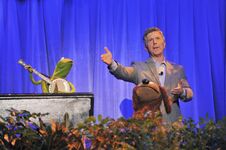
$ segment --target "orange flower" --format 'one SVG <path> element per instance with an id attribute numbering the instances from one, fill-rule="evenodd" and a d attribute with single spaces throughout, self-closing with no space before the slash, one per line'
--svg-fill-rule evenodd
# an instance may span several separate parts
<path id="1" fill-rule="evenodd" d="M 44 130 L 40 129 L 39 132 L 43 135 L 47 135 L 47 132 Z"/>
<path id="2" fill-rule="evenodd" d="M 53 120 L 51 124 L 52 133 L 56 132 L 57 126 L 57 125 Z"/>
<path id="3" fill-rule="evenodd" d="M 7 134 L 6 135 L 5 133 L 4 138 L 7 142 L 9 142 L 9 138 Z"/>
<path id="4" fill-rule="evenodd" d="M 16 139 L 12 139 L 14 140 L 10 143 L 13 145 L 15 145 L 16 141 Z"/>

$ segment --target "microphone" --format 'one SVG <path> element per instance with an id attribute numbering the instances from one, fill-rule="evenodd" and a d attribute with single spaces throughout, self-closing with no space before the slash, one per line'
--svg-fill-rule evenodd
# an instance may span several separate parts
<path id="1" fill-rule="evenodd" d="M 163 75 L 163 71 L 159 72 L 159 75 L 162 76 Z"/>
<path id="2" fill-rule="evenodd" d="M 164 73 L 164 67 L 162 66 L 161 65 L 158 69 L 158 73 L 161 77 Z"/>

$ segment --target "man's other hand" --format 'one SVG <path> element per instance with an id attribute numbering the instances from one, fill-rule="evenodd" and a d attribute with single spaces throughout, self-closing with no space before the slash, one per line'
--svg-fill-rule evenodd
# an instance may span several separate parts
<path id="1" fill-rule="evenodd" d="M 171 90 L 171 94 L 180 96 L 183 92 L 182 83 L 182 81 L 179 82 L 177 87 Z"/>

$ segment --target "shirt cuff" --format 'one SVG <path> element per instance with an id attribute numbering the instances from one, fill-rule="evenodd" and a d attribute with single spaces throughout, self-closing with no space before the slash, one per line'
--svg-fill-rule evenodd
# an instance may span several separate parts
<path id="1" fill-rule="evenodd" d="M 107 66 L 109 67 L 108 68 L 110 71 L 111 72 L 115 71 L 117 69 L 118 65 L 116 62 L 116 61 L 113 60 L 111 64 Z"/>

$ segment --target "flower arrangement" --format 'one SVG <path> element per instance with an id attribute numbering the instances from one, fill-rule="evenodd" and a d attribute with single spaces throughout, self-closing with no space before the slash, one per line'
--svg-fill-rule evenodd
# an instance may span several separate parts
<path id="1" fill-rule="evenodd" d="M 226 149 L 226 118 L 216 123 L 206 118 L 196 124 L 192 119 L 186 120 L 180 119 L 176 122 L 170 125 L 163 122 L 159 116 L 153 119 L 140 117 L 128 119 L 120 118 L 116 120 L 109 118 L 104 118 L 100 115 L 96 118 L 91 116 L 82 123 L 75 125 L 71 124 L 67 113 L 64 115 L 64 121 L 60 123 L 56 122 L 50 124 L 42 122 L 42 118 L 49 114 L 31 113 L 25 110 L 18 111 L 12 108 L 13 109 L 7 110 L 10 116 L 4 117 L 0 117 L 0 149 L 35 149 L 39 150 L 46 149 L 55 149 L 53 150 L 62 149 L 77 149 L 81 150 L 86 149 L 128 149 L 132 150 L 139 149 L 204 149 Z"/>

